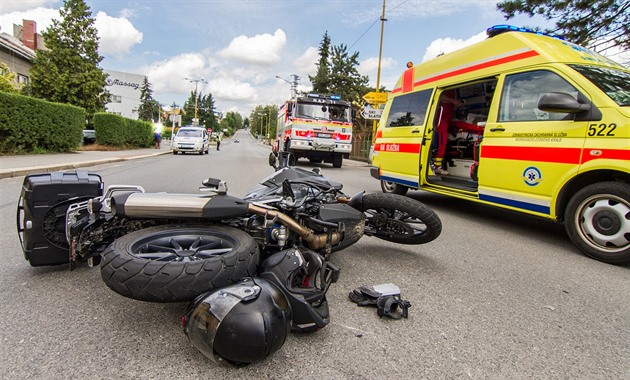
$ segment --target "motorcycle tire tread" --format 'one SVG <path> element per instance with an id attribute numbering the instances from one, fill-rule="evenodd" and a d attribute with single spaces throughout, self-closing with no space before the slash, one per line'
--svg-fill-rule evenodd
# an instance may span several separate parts
<path id="1" fill-rule="evenodd" d="M 123 236 L 115 241 L 103 252 L 100 266 L 102 279 L 108 287 L 120 295 L 137 300 L 162 303 L 191 301 L 199 295 L 216 288 L 227 286 L 255 273 L 260 260 L 258 245 L 252 237 L 243 231 L 231 227 L 221 226 L 164 225 L 135 231 Z M 128 252 L 127 246 L 143 236 L 171 229 L 192 230 L 201 228 L 206 232 L 210 231 L 232 241 L 234 248 L 228 253 L 202 260 L 185 262 L 164 262 L 139 258 Z"/>
<path id="2" fill-rule="evenodd" d="M 441 234 L 442 226 L 441 221 L 436 213 L 422 203 L 414 199 L 401 195 L 389 193 L 371 193 L 364 196 L 362 200 L 362 211 L 366 211 L 372 209 L 396 210 L 401 211 L 421 221 L 426 226 L 426 230 L 424 234 L 413 237 L 404 237 L 373 235 L 376 237 L 388 241 L 401 244 L 422 244 L 430 242 L 434 240 Z M 367 226 L 370 220 L 366 220 Z"/>

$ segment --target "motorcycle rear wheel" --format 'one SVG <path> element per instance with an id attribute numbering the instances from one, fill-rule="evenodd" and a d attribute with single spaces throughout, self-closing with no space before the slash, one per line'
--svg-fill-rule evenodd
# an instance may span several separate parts
<path id="1" fill-rule="evenodd" d="M 435 212 L 419 201 L 403 196 L 395 194 L 374 193 L 365 195 L 362 200 L 362 211 L 366 214 L 365 235 L 372 236 L 385 240 L 401 244 L 422 244 L 430 242 L 437 238 L 441 233 L 442 226 L 441 221 Z"/>
<path id="2" fill-rule="evenodd" d="M 260 259 L 259 250 L 255 240 L 245 232 L 231 227 L 212 225 L 164 225 L 134 231 L 117 239 L 103 252 L 100 266 L 102 278 L 107 286 L 118 294 L 137 300 L 153 302 L 183 302 L 192 300 L 197 296 L 210 290 L 235 283 L 245 277 L 254 275 Z"/>

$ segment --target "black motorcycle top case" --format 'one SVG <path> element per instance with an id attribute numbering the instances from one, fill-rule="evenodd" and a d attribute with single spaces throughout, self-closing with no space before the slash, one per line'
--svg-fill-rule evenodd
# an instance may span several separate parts
<path id="1" fill-rule="evenodd" d="M 36 174 L 26 176 L 23 183 L 17 216 L 18 232 L 26 260 L 33 266 L 57 265 L 69 262 L 69 252 L 68 245 L 65 235 L 65 213 L 70 204 L 79 202 L 103 195 L 103 184 L 100 175 L 84 171 L 74 172 L 55 172 Z"/>

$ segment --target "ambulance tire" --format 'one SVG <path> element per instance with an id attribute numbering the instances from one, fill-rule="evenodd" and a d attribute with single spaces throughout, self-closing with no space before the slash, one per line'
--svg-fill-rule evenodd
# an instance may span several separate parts
<path id="1" fill-rule="evenodd" d="M 400 195 L 406 195 L 406 194 L 409 189 L 407 186 L 402 185 L 394 183 L 395 182 L 385 181 L 381 180 L 380 182 L 382 191 L 385 193 L 388 193 Z"/>
<path id="2" fill-rule="evenodd" d="M 116 293 L 129 298 L 144 301 L 161 303 L 190 301 L 199 295 L 213 289 L 230 285 L 256 272 L 260 259 L 258 245 L 250 235 L 236 228 L 213 225 L 162 225 L 134 231 L 117 239 L 103 252 L 100 264 L 101 276 L 106 285 Z"/>
<path id="3" fill-rule="evenodd" d="M 630 263 L 630 195 L 630 184 L 610 181 L 593 184 L 578 191 L 570 200 L 565 211 L 564 222 L 568 235 L 577 248 L 589 257 L 612 264 L 621 264 Z"/>

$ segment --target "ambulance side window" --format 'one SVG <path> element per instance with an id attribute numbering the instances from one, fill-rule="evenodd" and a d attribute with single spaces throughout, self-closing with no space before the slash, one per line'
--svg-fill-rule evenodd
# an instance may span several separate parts
<path id="1" fill-rule="evenodd" d="M 542 111 L 537 107 L 539 99 L 546 93 L 553 92 L 563 92 L 569 94 L 578 99 L 578 91 L 558 74 L 544 70 L 534 71 L 510 75 L 507 75 L 502 93 L 498 120 L 499 122 L 518 121 L 555 120 L 572 119 L 572 115 L 567 113 Z"/>
<path id="2" fill-rule="evenodd" d="M 395 97 L 392 102 L 389 112 L 386 127 L 395 127 L 421 125 L 424 124 L 428 108 L 432 93 L 432 89 L 428 89 Z"/>

